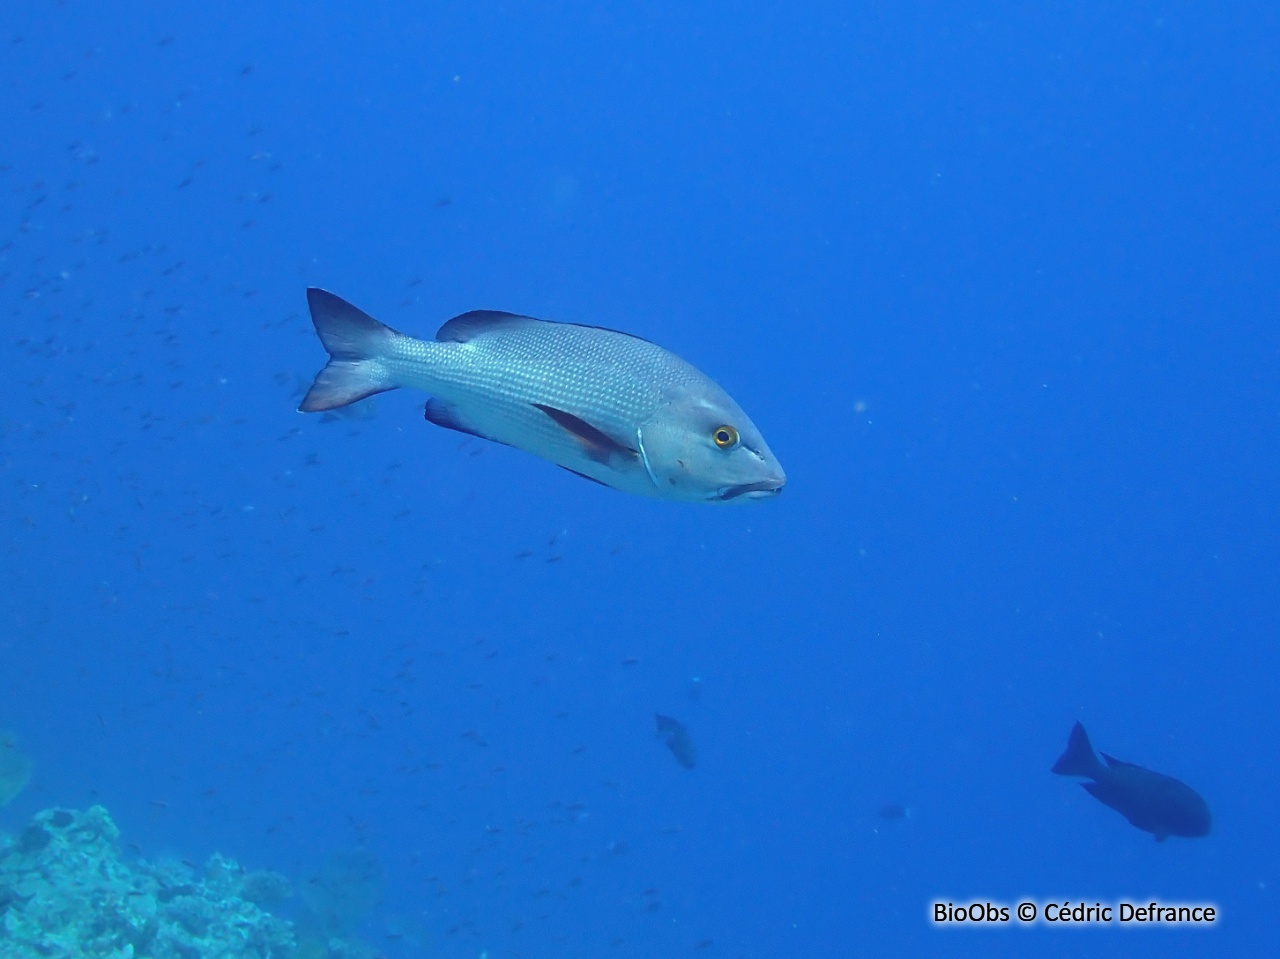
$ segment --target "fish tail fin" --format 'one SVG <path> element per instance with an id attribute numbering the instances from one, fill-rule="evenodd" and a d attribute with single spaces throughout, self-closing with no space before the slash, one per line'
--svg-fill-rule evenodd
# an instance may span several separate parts
<path id="1" fill-rule="evenodd" d="M 371 395 L 398 387 L 384 360 L 392 352 L 395 342 L 401 335 L 334 294 L 317 288 L 308 288 L 307 296 L 311 317 L 322 343 L 330 355 L 330 361 L 318 374 L 298 409 L 303 412 L 319 412 L 343 407 Z"/>
<path id="2" fill-rule="evenodd" d="M 1061 775 L 1095 778 L 1100 769 L 1100 765 L 1083 725 L 1077 722 L 1071 731 L 1066 749 L 1053 766 L 1051 772 Z"/>

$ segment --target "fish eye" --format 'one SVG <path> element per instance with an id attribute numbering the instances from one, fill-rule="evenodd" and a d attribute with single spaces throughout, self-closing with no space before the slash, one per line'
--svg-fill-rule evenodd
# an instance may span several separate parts
<path id="1" fill-rule="evenodd" d="M 732 426 L 727 424 L 719 426 L 713 430 L 712 435 L 713 440 L 718 447 L 726 450 L 735 447 L 739 441 L 739 435 L 737 430 Z"/>

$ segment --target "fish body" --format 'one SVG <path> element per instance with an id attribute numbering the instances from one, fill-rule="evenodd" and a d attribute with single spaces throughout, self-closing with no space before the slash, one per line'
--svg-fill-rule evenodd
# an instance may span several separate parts
<path id="1" fill-rule="evenodd" d="M 887 820 L 897 820 L 906 819 L 911 817 L 911 812 L 910 808 L 900 803 L 892 802 L 881 806 L 878 812 L 879 818 Z"/>
<path id="2" fill-rule="evenodd" d="M 672 717 L 661 714 L 655 714 L 656 726 L 659 737 L 663 740 L 679 764 L 688 770 L 697 766 L 697 752 L 687 728 L 683 723 Z"/>
<path id="3" fill-rule="evenodd" d="M 786 482 L 785 474 L 752 421 L 728 394 L 698 369 L 654 343 L 617 331 L 491 311 L 474 311 L 449 319 L 430 341 L 394 331 L 331 293 L 311 288 L 307 294 L 313 322 L 331 358 L 299 406 L 305 412 L 332 410 L 385 390 L 408 387 L 431 394 L 424 415 L 432 423 L 528 451 L 586 478 L 626 492 L 666 499 L 709 502 L 743 501 L 774 496 Z"/>
<path id="4" fill-rule="evenodd" d="M 12 732 L 0 731 L 0 807 L 5 806 L 24 789 L 30 780 L 33 767 L 31 759 L 17 749 L 17 738 Z"/>
<path id="5" fill-rule="evenodd" d="M 1067 748 L 1052 768 L 1055 774 L 1084 777 L 1093 781 L 1080 784 L 1086 791 L 1104 804 L 1120 813 L 1135 827 L 1153 834 L 1158 842 L 1172 836 L 1193 838 L 1207 835 L 1211 828 L 1211 815 L 1203 798 L 1190 787 L 1176 779 L 1103 754 L 1105 765 L 1095 754 L 1083 725 L 1077 722 L 1071 732 Z"/>

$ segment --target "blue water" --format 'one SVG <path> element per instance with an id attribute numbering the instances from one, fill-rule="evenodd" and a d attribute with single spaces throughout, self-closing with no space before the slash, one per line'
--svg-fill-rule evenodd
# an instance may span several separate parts
<path id="1" fill-rule="evenodd" d="M 144 855 L 227 856 L 299 877 L 335 850 L 367 849 L 386 873 L 382 904 L 359 932 L 390 957 L 1272 956 L 1280 949 L 1277 669 L 1280 506 L 1280 14 L 1274 4 L 410 4 L 114 4 L 7 0 L 0 15 L 0 397 L 0 720 L 37 764 L 32 786 L 0 814 L 10 832 L 40 808 L 103 803 Z M 419 395 L 385 394 L 359 419 L 297 414 L 298 391 L 324 362 L 302 296 L 309 284 L 331 289 L 396 327 L 425 336 L 452 314 L 481 307 L 620 328 L 664 344 L 717 378 L 753 416 L 791 479 L 777 501 L 721 509 L 628 498 L 521 453 L 424 424 Z M 1214 810 L 1212 836 L 1157 843 L 1049 769 L 1079 719 L 1100 749 L 1191 783 Z M 928 916 L 931 901 L 1023 899 L 1213 901 L 1224 917 L 1213 929 L 939 929 Z M 655 711 L 686 722 L 700 754 L 696 770 L 681 769 L 653 733 Z"/>

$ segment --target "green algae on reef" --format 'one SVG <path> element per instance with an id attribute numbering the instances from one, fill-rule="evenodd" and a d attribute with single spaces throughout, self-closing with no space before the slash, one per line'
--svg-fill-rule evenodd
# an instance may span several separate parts
<path id="1" fill-rule="evenodd" d="M 17 837 L 0 837 L 0 959 L 144 959 L 294 959 L 297 952 L 292 924 L 270 914 L 249 900 L 276 883 L 272 874 L 246 873 L 236 862 L 215 854 L 202 870 L 178 861 L 126 863 L 119 858 L 118 830 L 103 807 L 95 805 L 86 812 L 52 809 L 39 813 Z"/>

